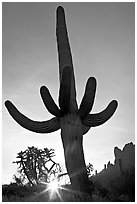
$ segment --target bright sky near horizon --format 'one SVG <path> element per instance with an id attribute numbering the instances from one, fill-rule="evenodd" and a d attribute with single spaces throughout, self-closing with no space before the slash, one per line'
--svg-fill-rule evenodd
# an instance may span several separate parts
<path id="1" fill-rule="evenodd" d="M 94 168 L 100 171 L 108 161 L 114 162 L 114 147 L 123 148 L 126 143 L 131 142 L 135 142 L 135 48 L 135 17 L 134 8 L 135 4 L 132 2 L 85 2 L 67 2 L 60 3 L 56 2 L 30 3 L 22 2 L 4 2 L 2 7 L 2 92 L 3 99 L 2 114 L 2 134 L 3 138 L 2 143 L 2 180 L 3 184 L 11 182 L 13 174 L 15 174 L 17 166 L 11 163 L 16 159 L 17 152 L 25 149 L 29 146 L 54 148 L 56 155 L 56 161 L 60 163 L 64 163 L 64 154 L 60 134 L 60 130 L 54 133 L 48 134 L 37 134 L 24 129 L 13 120 L 7 111 L 4 105 L 4 101 L 8 99 L 12 101 L 21 112 L 30 118 L 38 121 L 47 120 L 52 117 L 45 108 L 40 96 L 40 87 L 45 84 L 49 89 L 55 101 L 58 103 L 59 83 L 58 63 L 55 32 L 56 24 L 55 13 L 57 6 L 62 5 L 65 10 L 70 44 L 72 52 L 77 92 L 77 100 L 79 105 L 84 92 L 86 81 L 90 76 L 94 76 L 97 80 L 97 89 L 94 103 L 92 113 L 100 112 L 107 106 L 110 101 L 114 99 L 118 101 L 118 107 L 111 119 L 101 126 L 91 129 L 84 137 L 83 145 L 86 163 L 92 163 Z"/>

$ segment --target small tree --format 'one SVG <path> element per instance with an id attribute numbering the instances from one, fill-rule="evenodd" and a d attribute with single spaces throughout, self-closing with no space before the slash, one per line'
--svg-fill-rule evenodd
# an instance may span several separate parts
<path id="1" fill-rule="evenodd" d="M 43 150 L 37 148 L 33 146 L 31 147 L 27 147 L 29 148 L 24 151 L 22 151 L 18 153 L 16 158 L 20 160 L 18 160 L 13 162 L 19 165 L 18 170 L 18 171 L 20 174 L 21 175 L 25 175 L 30 185 L 35 185 L 42 181 L 47 182 L 49 181 L 49 177 L 53 174 L 53 171 L 55 171 L 58 165 L 59 167 L 60 165 L 53 161 L 52 158 L 55 154 L 53 149 L 44 148 Z M 14 180 L 17 182 L 22 178 L 14 176 Z M 49 163 L 51 163 L 50 167 L 47 167 L 47 163 L 51 162 Z"/>

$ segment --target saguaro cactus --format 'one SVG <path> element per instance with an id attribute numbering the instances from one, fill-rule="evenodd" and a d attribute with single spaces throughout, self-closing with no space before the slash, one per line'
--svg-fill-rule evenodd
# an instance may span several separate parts
<path id="1" fill-rule="evenodd" d="M 31 131 L 39 133 L 49 133 L 57 130 L 61 128 L 61 137 L 63 145 L 65 158 L 66 166 L 70 179 L 72 185 L 75 190 L 80 192 L 89 193 L 88 182 L 88 177 L 85 162 L 83 150 L 83 135 L 92 127 L 98 126 L 106 122 L 114 113 L 117 107 L 117 101 L 114 100 L 110 102 L 106 109 L 99 113 L 94 114 L 90 114 L 94 102 L 96 87 L 96 80 L 94 77 L 90 77 L 87 82 L 84 95 L 81 103 L 78 109 L 76 98 L 76 93 L 74 73 L 73 68 L 72 57 L 69 42 L 67 32 L 64 9 L 60 5 L 57 9 L 57 22 L 56 29 L 57 43 L 59 63 L 60 88 L 59 93 L 59 108 L 55 103 L 47 87 L 43 86 L 40 89 L 41 96 L 46 107 L 49 112 L 55 116 L 51 120 L 39 122 L 31 120 L 19 112 L 16 108 L 10 101 L 6 101 L 5 104 L 9 112 L 13 119 L 23 127 Z"/>

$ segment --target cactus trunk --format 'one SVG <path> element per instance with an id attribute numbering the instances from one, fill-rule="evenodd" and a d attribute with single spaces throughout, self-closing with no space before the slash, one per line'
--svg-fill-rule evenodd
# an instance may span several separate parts
<path id="1" fill-rule="evenodd" d="M 72 113 L 65 115 L 66 116 L 60 118 L 61 128 L 61 136 L 63 144 L 65 159 L 67 171 L 69 175 L 72 186 L 75 191 L 85 193 L 89 193 L 88 184 L 88 179 L 85 162 L 83 148 L 83 140 L 82 125 L 81 120 L 79 116 L 73 113 Z"/>

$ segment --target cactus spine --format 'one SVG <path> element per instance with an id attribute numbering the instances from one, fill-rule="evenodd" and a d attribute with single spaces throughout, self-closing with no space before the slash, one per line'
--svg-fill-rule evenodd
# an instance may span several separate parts
<path id="1" fill-rule="evenodd" d="M 98 126 L 106 122 L 114 113 L 117 107 L 117 101 L 113 100 L 107 107 L 106 109 L 99 113 L 94 114 L 90 114 L 94 101 L 96 89 L 96 80 L 94 77 L 90 77 L 87 82 L 84 95 L 81 103 L 79 109 L 76 100 L 76 95 L 75 80 L 71 52 L 67 32 L 64 9 L 60 5 L 57 9 L 57 22 L 56 26 L 57 46 L 58 50 L 59 70 L 60 81 L 59 102 L 59 108 L 55 103 L 47 87 L 42 86 L 40 90 L 41 96 L 46 107 L 49 112 L 55 116 L 51 120 L 40 122 L 31 120 L 19 112 L 15 106 L 9 101 L 6 101 L 5 104 L 9 112 L 13 119 L 23 127 L 31 131 L 39 133 L 49 133 L 57 130 L 61 128 L 61 137 L 63 145 L 66 165 L 67 171 L 71 181 L 73 188 L 77 191 L 85 193 L 89 193 L 90 191 L 88 187 L 88 179 L 85 162 L 83 150 L 83 135 L 92 127 Z"/>

